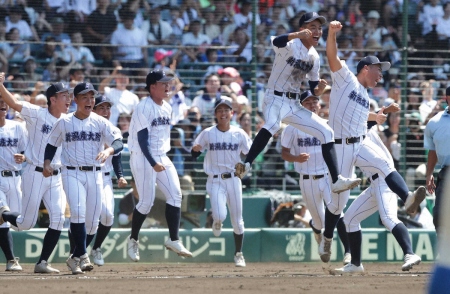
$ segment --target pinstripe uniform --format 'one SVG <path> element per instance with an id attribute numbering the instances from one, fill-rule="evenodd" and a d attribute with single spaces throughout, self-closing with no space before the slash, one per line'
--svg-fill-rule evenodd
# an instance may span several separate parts
<path id="1" fill-rule="evenodd" d="M 202 151 L 207 150 L 204 162 L 204 170 L 208 177 L 206 186 L 211 202 L 212 216 L 214 220 L 222 223 L 226 219 L 227 213 L 226 205 L 228 204 L 231 222 L 235 233 L 240 235 L 244 233 L 244 222 L 242 216 L 242 184 L 240 179 L 234 175 L 235 168 L 233 163 L 240 160 L 240 153 L 247 154 L 250 148 L 252 142 L 248 135 L 241 129 L 231 125 L 229 130 L 225 132 L 220 131 L 215 125 L 202 131 L 196 139 L 194 145 L 201 145 Z M 222 178 L 223 174 L 229 174 L 231 178 Z"/>
<path id="2" fill-rule="evenodd" d="M 149 213 L 154 202 L 155 196 L 155 183 L 157 183 L 159 188 L 164 194 L 166 198 L 166 203 L 175 207 L 181 207 L 181 203 L 182 197 L 179 180 L 175 167 L 169 158 L 166 154 L 170 149 L 170 136 L 171 106 L 165 101 L 160 105 L 156 104 L 150 97 L 141 100 L 132 115 L 130 126 L 130 136 L 128 140 L 129 148 L 131 153 L 130 160 L 130 165 L 135 181 L 139 196 L 139 201 L 135 208 L 140 212 L 145 215 Z M 164 165 L 165 170 L 160 172 L 156 172 L 144 155 L 139 144 L 137 136 L 138 131 L 148 128 L 148 144 L 150 152 L 155 161 Z"/>

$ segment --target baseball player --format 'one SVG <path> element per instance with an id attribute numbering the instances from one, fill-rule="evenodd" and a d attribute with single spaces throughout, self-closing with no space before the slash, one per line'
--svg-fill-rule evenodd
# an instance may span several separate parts
<path id="1" fill-rule="evenodd" d="M 47 88 L 46 93 L 48 108 L 44 108 L 22 101 L 18 101 L 4 86 L 5 74 L 0 72 L 0 92 L 5 102 L 14 110 L 20 112 L 24 119 L 30 142 L 25 151 L 27 163 L 21 176 L 27 180 L 22 182 L 23 204 L 20 214 L 11 213 L 4 217 L 21 231 L 33 228 L 37 220 L 40 204 L 42 199 L 49 214 L 50 223 L 44 239 L 40 257 L 34 269 L 34 273 L 60 273 L 47 262 L 58 241 L 62 230 L 65 218 L 64 213 L 66 206 L 66 197 L 62 187 L 60 168 L 61 164 L 60 157 L 61 151 L 58 149 L 52 163 L 54 170 L 52 176 L 47 178 L 43 176 L 44 151 L 51 131 L 58 118 L 67 114 L 71 101 L 68 92 L 68 85 L 61 83 L 54 83 Z"/>
<path id="2" fill-rule="evenodd" d="M 371 183 L 369 187 L 365 190 L 355 199 L 347 210 L 344 217 L 344 222 L 348 233 L 355 237 L 350 238 L 351 258 L 351 262 L 343 267 L 334 270 L 334 274 L 360 274 L 364 273 L 364 268 L 361 262 L 361 250 L 362 236 L 360 223 L 368 217 L 378 210 L 382 222 L 386 228 L 393 234 L 403 251 L 404 255 L 404 263 L 402 266 L 402 271 L 408 271 L 421 262 L 421 258 L 413 252 L 411 242 L 407 228 L 397 217 L 397 195 L 392 192 L 387 185 L 385 180 L 376 173 L 366 173 Z M 367 134 L 367 138 L 361 143 L 364 145 L 370 142 L 374 143 L 382 149 L 383 155 L 393 167 L 394 163 L 392 157 L 377 133 L 376 127 L 372 127 Z"/>
<path id="3" fill-rule="evenodd" d="M 71 216 L 70 230 L 75 244 L 75 248 L 72 255 L 67 259 L 66 264 L 73 274 L 81 274 L 85 271 L 89 271 L 93 269 L 86 251 L 87 241 L 86 234 L 93 236 L 96 232 L 102 207 L 103 182 L 101 168 L 101 164 L 111 155 L 116 154 L 123 149 L 120 132 L 106 119 L 92 112 L 95 102 L 94 96 L 97 92 L 91 83 L 78 83 L 75 87 L 73 93 L 77 107 L 76 111 L 60 118 L 54 125 L 49 137 L 44 156 L 44 167 L 43 176 L 48 177 L 53 175 L 54 169 L 51 164 L 58 146 L 61 146 L 62 178 L 63 186 L 69 204 Z M 104 148 L 105 143 L 111 147 Z"/>
<path id="4" fill-rule="evenodd" d="M 131 233 L 128 242 L 128 254 L 131 259 L 136 262 L 140 259 L 138 244 L 138 235 L 146 216 L 152 208 L 155 198 L 155 182 L 166 197 L 166 205 L 165 214 L 169 230 L 170 237 L 165 241 L 165 247 L 183 257 L 192 257 L 192 253 L 187 250 L 179 239 L 179 231 L 181 212 L 181 203 L 182 197 L 179 180 L 175 167 L 166 154 L 170 149 L 170 129 L 171 107 L 165 100 L 169 94 L 170 82 L 173 78 L 166 75 L 164 71 L 156 70 L 150 72 L 146 78 L 146 89 L 150 95 L 139 103 L 132 115 L 130 126 L 129 148 L 131 152 L 130 165 L 139 195 L 139 200 L 133 212 Z"/>
<path id="5" fill-rule="evenodd" d="M 236 171 L 240 178 L 244 177 L 251 168 L 251 164 L 258 155 L 265 147 L 272 136 L 280 129 L 282 121 L 299 129 L 313 136 L 321 142 L 322 154 L 331 176 L 332 181 L 331 190 L 337 193 L 353 188 L 360 183 L 360 179 L 351 179 L 342 177 L 339 173 L 336 155 L 333 131 L 323 119 L 307 110 L 298 103 L 300 85 L 303 80 L 308 78 L 311 92 L 319 96 L 326 87 L 326 80 L 319 80 L 319 71 L 320 65 L 319 56 L 314 47 L 318 45 L 318 42 L 322 35 L 322 26 L 327 20 L 315 12 L 308 12 L 301 17 L 299 23 L 299 31 L 272 38 L 272 43 L 275 54 L 275 59 L 271 74 L 268 82 L 263 105 L 265 123 L 255 138 L 251 148 L 244 163 L 236 163 Z"/>
<path id="6" fill-rule="evenodd" d="M 91 255 L 93 259 L 94 264 L 100 266 L 104 265 L 104 261 L 101 249 L 101 245 L 106 238 L 114 222 L 114 196 L 111 175 L 112 170 L 113 170 L 118 179 L 118 187 L 122 188 L 126 186 L 127 182 L 123 176 L 123 173 L 121 161 L 121 153 L 116 154 L 116 155 L 108 157 L 102 168 L 103 184 L 104 190 L 102 202 L 102 209 L 100 217 L 100 222 L 98 227 L 95 241 L 91 251 Z M 95 99 L 95 104 L 93 112 L 103 117 L 108 120 L 110 119 L 112 102 L 108 98 L 103 95 L 98 95 Z M 116 127 L 117 132 L 121 131 Z"/>
<path id="7" fill-rule="evenodd" d="M 321 151 L 321 143 L 318 139 L 299 130 L 289 125 L 283 131 L 281 136 L 282 152 L 282 158 L 287 161 L 294 162 L 294 168 L 300 175 L 299 183 L 303 198 L 310 213 L 312 218 L 310 222 L 316 240 L 320 245 L 322 234 L 322 228 L 324 227 L 325 211 L 324 200 L 327 204 L 330 201 L 331 193 L 327 167 L 323 159 Z M 301 94 L 300 99 L 301 105 L 310 111 L 317 114 L 320 110 L 319 97 L 314 95 L 309 90 Z M 345 251 L 343 264 L 349 264 L 351 258 L 345 226 L 343 221 L 343 217 L 341 217 L 337 227 L 339 236 L 344 246 Z"/>
<path id="8" fill-rule="evenodd" d="M 369 96 L 366 90 L 375 86 L 382 79 L 382 72 L 390 68 L 390 62 L 380 62 L 376 56 L 366 56 L 358 63 L 356 76 L 350 71 L 345 63 L 340 60 L 337 54 L 336 35 L 342 28 L 341 22 L 333 21 L 329 25 L 329 30 L 326 50 L 333 81 L 330 98 L 329 124 L 333 129 L 336 137 L 335 141 L 339 162 L 340 172 L 345 176 L 350 176 L 354 165 L 359 166 L 365 173 L 375 174 L 384 179 L 389 188 L 403 200 L 408 211 L 415 211 L 425 197 L 426 192 L 424 187 L 419 187 L 414 193 L 409 191 L 403 178 L 383 155 L 383 150 L 370 140 L 364 144 L 362 144 L 367 132 L 367 121 L 372 120 L 380 123 L 386 120 L 383 107 L 378 113 L 369 113 Z M 332 193 L 331 201 L 327 205 L 325 216 L 325 228 L 319 250 L 322 261 L 328 262 L 331 254 L 331 245 L 334 229 L 349 198 L 349 191 L 338 193 Z M 353 234 L 349 234 L 349 242 L 353 238 Z"/>
<path id="9" fill-rule="evenodd" d="M 215 236 L 220 236 L 222 228 L 222 224 L 226 217 L 227 213 L 227 203 L 230 213 L 230 217 L 234 232 L 235 248 L 234 262 L 237 267 L 245 267 L 246 265 L 242 250 L 244 231 L 244 223 L 242 215 L 242 186 L 241 179 L 234 174 L 234 162 L 239 161 L 241 153 L 245 154 L 249 151 L 251 144 L 251 140 L 247 134 L 240 128 L 229 125 L 233 115 L 231 99 L 222 98 L 215 103 L 214 109 L 217 125 L 207 128 L 201 132 L 195 141 L 191 152 L 194 158 L 197 158 L 203 150 L 207 150 L 204 162 L 204 171 L 208 176 L 206 188 L 210 197 L 213 222 L 212 229 Z"/>
<path id="10" fill-rule="evenodd" d="M 4 254 L 7 261 L 6 267 L 6 271 L 22 271 L 22 268 L 18 262 L 20 260 L 14 256 L 13 249 L 13 242 L 12 235 L 10 231 L 10 223 L 1 215 L 11 210 L 20 212 L 21 208 L 22 194 L 20 186 L 21 182 L 20 172 L 24 158 L 23 154 L 27 144 L 27 136 L 26 131 L 22 124 L 18 122 L 6 119 L 9 108 L 1 95 L 0 100 L 0 246 Z"/>

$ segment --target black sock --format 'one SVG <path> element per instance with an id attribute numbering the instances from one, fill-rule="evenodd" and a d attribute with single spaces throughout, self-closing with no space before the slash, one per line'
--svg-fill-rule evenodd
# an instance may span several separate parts
<path id="1" fill-rule="evenodd" d="M 359 231 L 348 233 L 348 238 L 350 247 L 351 255 L 351 264 L 355 265 L 356 266 L 360 266 L 361 264 L 361 251 L 362 237 L 362 233 L 360 229 Z"/>
<path id="2" fill-rule="evenodd" d="M 95 234 L 87 234 L 86 239 L 86 248 L 88 247 L 94 238 L 95 236 Z"/>
<path id="3" fill-rule="evenodd" d="M 96 238 L 94 243 L 93 248 L 94 249 L 100 248 L 104 240 L 105 240 L 111 229 L 111 226 L 104 226 L 104 225 L 100 223 L 97 231 Z"/>
<path id="4" fill-rule="evenodd" d="M 138 237 L 140 229 L 141 229 L 142 225 L 146 218 L 146 215 L 142 214 L 135 208 L 133 212 L 132 223 L 131 235 L 130 238 L 135 240 L 138 241 Z"/>
<path id="5" fill-rule="evenodd" d="M 75 249 L 75 244 L 72 233 L 71 232 L 69 228 L 68 232 L 68 236 L 70 248 L 70 255 L 73 254 L 73 253 Z"/>
<path id="6" fill-rule="evenodd" d="M 180 223 L 181 213 L 181 208 L 170 205 L 166 203 L 165 215 L 168 226 L 170 238 L 172 241 L 179 240 L 179 234 L 178 236 Z"/>
<path id="7" fill-rule="evenodd" d="M 322 153 L 324 160 L 325 161 L 331 176 L 333 184 L 334 183 L 338 180 L 338 178 L 339 173 L 338 168 L 337 157 L 335 148 L 335 144 L 334 142 L 330 142 L 330 143 L 320 145 L 322 146 Z"/>
<path id="8" fill-rule="evenodd" d="M 258 133 L 254 139 L 250 149 L 245 160 L 245 162 L 249 162 L 251 164 L 256 158 L 264 149 L 272 136 L 272 135 L 267 129 L 263 128 L 258 132 Z"/>
<path id="9" fill-rule="evenodd" d="M 321 233 L 321 230 L 316 229 L 313 225 L 312 222 L 312 218 L 309 223 L 311 228 L 312 229 L 314 233 L 319 234 Z"/>
<path id="10" fill-rule="evenodd" d="M 17 227 L 17 223 L 16 221 L 20 213 L 16 212 L 5 212 L 2 214 L 3 220 L 8 222 L 12 225 L 16 227 Z"/>
<path id="11" fill-rule="evenodd" d="M 385 180 L 389 188 L 403 200 L 403 202 L 406 202 L 407 197 L 409 193 L 409 190 L 403 178 L 397 171 L 392 171 L 385 179 Z"/>
<path id="12" fill-rule="evenodd" d="M 13 246 L 13 242 L 12 235 L 9 228 L 0 228 L 0 247 L 2 250 L 4 254 L 7 261 L 12 260 L 14 259 Z"/>
<path id="13" fill-rule="evenodd" d="M 43 245 L 40 258 L 38 262 L 39 263 L 43 260 L 48 261 L 50 256 L 57 244 L 60 237 L 61 231 L 48 228 L 43 241 Z"/>
<path id="14" fill-rule="evenodd" d="M 408 231 L 406 227 L 403 223 L 399 223 L 392 229 L 392 233 L 396 239 L 403 251 L 404 255 L 409 254 L 415 254 L 412 250 L 411 241 L 409 237 Z"/>
<path id="15" fill-rule="evenodd" d="M 323 235 L 327 238 L 329 239 L 333 238 L 334 230 L 340 218 L 340 214 L 338 215 L 336 215 L 332 213 L 326 207 L 325 212 L 325 227 Z"/>
<path id="16" fill-rule="evenodd" d="M 234 234 L 235 248 L 235 255 L 238 252 L 242 252 L 243 240 L 244 234 L 240 234 L 232 233 Z"/>
<path id="17" fill-rule="evenodd" d="M 73 254 L 73 257 L 80 257 L 80 256 L 85 254 L 86 252 L 86 230 L 85 223 L 70 223 L 70 230 L 72 234 L 75 246 Z"/>
<path id="18" fill-rule="evenodd" d="M 350 250 L 348 236 L 345 225 L 344 220 L 343 222 L 343 217 L 341 217 L 338 222 L 336 228 L 337 226 L 337 231 L 340 239 L 344 247 L 345 253 L 350 253 Z"/>

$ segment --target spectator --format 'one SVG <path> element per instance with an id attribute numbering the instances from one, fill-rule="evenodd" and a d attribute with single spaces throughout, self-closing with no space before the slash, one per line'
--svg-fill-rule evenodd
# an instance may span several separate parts
<path id="1" fill-rule="evenodd" d="M 243 0 L 241 3 L 240 12 L 234 15 L 234 22 L 237 27 L 241 27 L 246 31 L 248 35 L 252 35 L 252 21 L 253 17 L 252 6 L 252 1 L 250 0 Z M 256 14 L 255 19 L 256 26 L 259 26 L 261 24 L 261 20 L 259 14 Z"/>
<path id="2" fill-rule="evenodd" d="M 170 50 L 168 51 L 164 49 L 157 49 L 154 54 L 154 65 L 151 67 L 155 70 L 165 70 L 163 71 L 170 70 L 169 66 L 170 62 L 169 58 L 173 55 L 173 51 Z"/>
<path id="3" fill-rule="evenodd" d="M 320 108 L 318 111 L 318 115 L 322 118 L 328 120 L 329 114 L 330 97 L 331 91 L 331 87 L 328 85 L 327 85 L 322 93 L 320 97 L 319 104 L 320 102 Z"/>
<path id="4" fill-rule="evenodd" d="M 119 115 L 117 127 L 121 130 L 122 135 L 123 139 L 123 143 L 126 144 L 129 136 L 129 128 L 131 120 L 131 115 L 125 114 L 126 113 L 122 113 Z"/>
<path id="5" fill-rule="evenodd" d="M 184 22 L 186 26 L 190 26 L 190 25 L 193 20 L 197 20 L 201 18 L 200 8 L 199 3 L 197 0 L 186 0 L 182 1 L 182 9 L 181 7 L 182 13 L 182 17 Z"/>
<path id="6" fill-rule="evenodd" d="M 172 27 L 170 23 L 161 19 L 160 8 L 154 8 L 150 10 L 149 19 L 149 25 L 147 39 L 149 44 L 158 45 L 171 44 L 171 39 L 169 38 L 173 31 Z"/>
<path id="7" fill-rule="evenodd" d="M 237 27 L 235 30 L 231 39 L 232 41 L 227 49 L 227 54 L 233 56 L 231 62 L 236 62 L 238 57 L 243 57 L 249 64 L 252 59 L 252 43 L 249 36 L 247 35 L 246 30 L 241 27 Z"/>
<path id="8" fill-rule="evenodd" d="M 385 27 L 379 25 L 380 13 L 379 15 L 378 11 L 372 10 L 367 15 L 367 22 L 365 28 L 365 36 L 364 36 L 366 40 L 372 39 L 381 44 L 382 38 L 382 36 L 389 33 Z"/>
<path id="9" fill-rule="evenodd" d="M 31 56 L 29 56 L 23 60 L 23 71 L 26 79 L 29 83 L 29 86 L 34 86 L 35 82 L 42 81 L 42 74 L 36 73 L 37 65 L 35 58 Z"/>
<path id="10" fill-rule="evenodd" d="M 219 58 L 218 49 L 214 48 L 208 48 L 206 51 L 206 56 L 207 60 L 206 64 L 208 64 L 208 66 L 206 69 L 205 77 L 210 74 L 212 73 L 216 73 L 220 70 L 223 69 L 222 65 L 218 64 Z"/>
<path id="11" fill-rule="evenodd" d="M 172 34 L 174 34 L 179 40 L 182 36 L 186 25 L 184 21 L 181 17 L 181 10 L 179 6 L 171 6 L 170 9 L 170 15 L 171 17 L 169 23 L 171 26 L 172 30 Z"/>
<path id="12" fill-rule="evenodd" d="M 413 221 L 414 222 L 406 222 L 409 228 L 420 228 L 430 230 L 435 230 L 435 227 L 433 223 L 433 217 L 428 209 L 427 210 L 426 204 L 426 200 L 424 200 L 420 205 L 417 211 L 413 213 L 408 213 L 409 217 L 409 219 Z"/>
<path id="13" fill-rule="evenodd" d="M 421 128 L 422 123 L 421 122 L 420 114 L 418 112 L 414 112 L 407 115 L 406 128 L 407 126 L 406 137 L 406 150 L 408 150 L 405 157 L 406 165 L 407 169 L 405 179 L 408 187 L 424 185 L 425 183 L 426 166 L 425 165 L 426 160 L 425 155 L 425 151 L 423 146 L 424 134 Z"/>
<path id="14" fill-rule="evenodd" d="M 289 227 L 298 228 L 310 228 L 310 222 L 312 218 L 312 217 L 309 210 L 307 209 L 306 205 L 302 200 L 294 205 L 292 209 L 294 212 L 294 219 L 293 221 L 289 223 Z"/>
<path id="15" fill-rule="evenodd" d="M 388 150 L 392 156 L 395 168 L 397 169 L 399 168 L 400 150 L 401 146 L 398 142 L 399 138 L 400 124 L 400 112 L 395 112 L 393 113 L 388 113 L 386 123 L 387 127 L 384 128 L 382 138 L 385 145 Z"/>
<path id="16" fill-rule="evenodd" d="M 36 96 L 34 100 L 34 104 L 39 106 L 43 108 L 47 108 L 48 106 L 47 102 L 47 98 L 44 94 L 40 94 Z"/>
<path id="17" fill-rule="evenodd" d="M 82 62 L 87 61 L 91 63 L 95 62 L 95 59 L 90 49 L 84 46 L 82 46 L 83 40 L 83 38 L 81 32 L 77 31 L 72 33 L 71 38 L 71 44 L 70 44 L 66 47 L 64 49 L 62 53 L 63 58 L 66 62 L 70 62 L 72 57 L 73 56 L 77 62 Z"/>
<path id="18" fill-rule="evenodd" d="M 65 29 L 65 25 L 64 21 L 62 17 L 56 17 L 52 19 L 51 18 L 50 23 L 52 27 L 52 31 L 48 33 L 43 34 L 40 40 L 47 41 L 50 36 L 53 37 L 56 42 L 60 42 L 65 44 L 69 44 L 70 42 L 70 36 L 64 31 Z M 59 50 L 59 45 L 58 48 Z"/>
<path id="19" fill-rule="evenodd" d="M 320 11 L 322 8 L 322 4 L 315 0 L 306 0 L 304 1 L 299 1 L 299 3 L 300 4 L 296 5 L 296 11 L 299 12 L 301 11 L 310 12 Z"/>
<path id="20" fill-rule="evenodd" d="M 239 124 L 241 128 L 245 131 L 250 138 L 254 138 L 252 136 L 252 123 L 251 114 L 248 112 L 242 112 L 239 118 Z"/>
<path id="21" fill-rule="evenodd" d="M 37 52 L 35 56 L 38 60 L 40 60 L 46 64 L 47 64 L 54 61 L 59 57 L 60 53 L 57 49 L 56 43 L 56 39 L 52 36 L 48 36 L 45 40 L 45 42 L 42 50 Z"/>
<path id="22" fill-rule="evenodd" d="M 208 36 L 210 40 L 214 40 L 214 39 L 218 38 L 221 32 L 220 27 L 217 23 L 219 21 L 215 19 L 215 15 L 213 10 L 209 8 L 208 8 L 204 10 L 203 17 L 204 15 L 205 22 L 202 27 L 202 31 Z"/>
<path id="23" fill-rule="evenodd" d="M 30 48 L 29 43 L 18 43 L 20 40 L 19 31 L 17 28 L 13 28 L 6 34 L 7 41 L 3 46 L 3 50 L 5 57 L 9 60 L 13 59 L 22 61 L 23 60 L 30 55 Z"/>
<path id="24" fill-rule="evenodd" d="M 421 123 L 424 123 L 437 105 L 437 100 L 435 100 L 437 89 L 438 87 L 434 84 L 438 84 L 436 81 L 431 79 L 432 80 L 425 81 L 421 83 L 421 89 L 423 101 L 420 103 L 419 110 L 421 119 Z"/>
<path id="25" fill-rule="evenodd" d="M 222 86 L 221 87 L 221 92 L 222 94 L 230 97 L 234 100 L 238 97 L 233 95 L 243 95 L 242 90 L 240 74 L 235 68 L 231 67 L 227 67 L 221 70 L 218 70 L 218 72 Z"/>
<path id="26" fill-rule="evenodd" d="M 423 6 L 422 10 L 419 14 L 419 18 L 418 22 L 422 24 L 422 36 L 425 36 L 435 30 L 439 20 L 444 16 L 444 12 L 443 7 L 440 3 L 440 0 L 431 0 Z"/>
<path id="27" fill-rule="evenodd" d="M 189 32 L 184 34 L 182 38 L 182 45 L 185 45 L 190 44 L 196 46 L 200 46 L 206 44 L 211 44 L 211 40 L 207 35 L 200 32 L 201 28 L 201 21 L 197 19 L 196 20 L 192 20 L 189 26 Z"/>
<path id="28" fill-rule="evenodd" d="M 9 15 L 6 19 L 6 31 L 9 32 L 13 28 L 17 28 L 19 32 L 20 40 L 32 40 L 39 41 L 39 37 L 37 35 L 36 31 L 30 27 L 30 26 L 26 21 L 22 19 L 23 15 L 26 12 L 19 6 L 12 6 L 9 10 Z"/>
<path id="29" fill-rule="evenodd" d="M 178 76 L 169 72 L 166 74 L 169 76 L 174 76 L 174 80 L 172 81 L 168 103 L 171 105 L 172 109 L 171 124 L 174 125 L 178 123 L 179 121 L 184 119 L 187 115 L 188 107 L 185 102 L 185 96 L 182 90 L 184 84 L 180 80 Z"/>
<path id="30" fill-rule="evenodd" d="M 211 116 L 214 112 L 214 106 L 216 99 L 220 99 L 220 91 L 219 93 L 220 85 L 220 77 L 216 74 L 211 74 L 206 77 L 205 82 L 205 91 L 201 95 L 197 96 L 193 99 L 192 106 L 198 107 L 201 115 L 207 115 Z"/>
<path id="31" fill-rule="evenodd" d="M 63 0 L 62 4 L 58 10 L 59 13 L 63 13 L 69 21 L 69 25 L 73 25 L 81 23 L 85 23 L 88 17 L 96 8 L 96 1 L 88 0 L 79 0 L 75 1 L 71 0 Z"/>

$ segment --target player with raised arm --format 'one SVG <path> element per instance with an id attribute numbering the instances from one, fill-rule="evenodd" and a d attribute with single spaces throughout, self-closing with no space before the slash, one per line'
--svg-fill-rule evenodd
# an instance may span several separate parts
<path id="1" fill-rule="evenodd" d="M 300 95 L 299 90 L 303 80 L 308 79 L 311 91 L 314 95 L 320 95 L 326 87 L 326 80 L 319 80 L 319 71 L 320 67 L 319 56 L 315 48 L 322 35 L 322 26 L 326 23 L 326 19 L 315 12 L 304 13 L 299 22 L 299 31 L 272 38 L 272 43 L 275 54 L 275 59 L 265 94 L 263 109 L 265 124 L 255 138 L 244 163 L 236 163 L 236 172 L 241 179 L 250 171 L 252 162 L 265 147 L 270 139 L 280 128 L 282 122 L 289 124 L 315 137 L 322 142 L 321 148 L 324 160 L 329 170 L 332 182 L 331 189 L 337 193 L 356 187 L 360 183 L 360 179 L 343 178 L 339 173 L 333 131 L 323 119 L 302 107 L 298 102 Z"/>
<path id="2" fill-rule="evenodd" d="M 165 71 L 155 70 L 149 73 L 146 78 L 146 88 L 149 93 L 149 97 L 143 99 L 137 106 L 132 115 L 129 132 L 130 136 L 128 140 L 130 152 L 130 165 L 139 195 L 139 200 L 133 212 L 131 233 L 128 242 L 128 254 L 131 260 L 136 262 L 140 260 L 138 236 L 143 223 L 154 204 L 155 196 L 155 183 L 166 197 L 166 205 L 165 214 L 170 236 L 165 242 L 165 247 L 181 256 L 192 257 L 192 253 L 185 248 L 179 238 L 179 232 L 181 213 L 181 203 L 182 197 L 179 179 L 174 165 L 166 154 L 170 149 L 170 134 L 171 106 L 164 100 L 169 96 L 170 83 L 174 78 L 165 75 Z"/>
<path id="3" fill-rule="evenodd" d="M 224 98 L 216 101 L 214 109 L 217 125 L 208 128 L 202 131 L 196 139 L 191 152 L 193 157 L 197 158 L 203 150 L 207 150 L 204 162 L 204 170 L 208 177 L 206 188 L 211 200 L 211 206 L 213 221 L 212 229 L 213 233 L 216 237 L 220 236 L 222 228 L 222 224 L 226 217 L 227 213 L 227 203 L 230 213 L 230 217 L 234 232 L 235 250 L 234 260 L 237 267 L 245 267 L 246 265 L 242 250 L 244 231 L 244 223 L 242 215 L 242 186 L 241 179 L 235 175 L 233 162 L 240 159 L 240 153 L 246 154 L 250 148 L 251 144 L 251 140 L 245 132 L 241 129 L 230 125 L 231 118 L 233 115 L 231 98 L 230 100 Z"/>
<path id="4" fill-rule="evenodd" d="M 73 253 L 67 260 L 66 264 L 73 274 L 81 274 L 85 271 L 93 270 L 93 266 L 90 262 L 86 247 L 97 231 L 102 205 L 103 183 L 101 165 L 108 157 L 119 152 L 123 149 L 123 145 L 120 132 L 106 119 L 92 112 L 95 102 L 94 96 L 98 93 L 91 83 L 78 83 L 74 89 L 74 99 L 77 106 L 76 111 L 60 118 L 54 125 L 49 137 L 44 156 L 44 165 L 43 176 L 50 177 L 54 172 L 51 162 L 55 155 L 57 148 L 61 146 L 62 177 L 63 187 L 66 193 L 71 215 L 70 220 L 70 228 L 75 246 Z M 104 144 L 111 146 L 105 149 Z"/>

